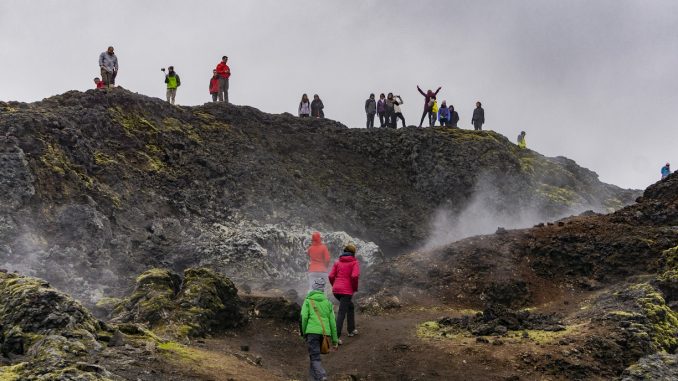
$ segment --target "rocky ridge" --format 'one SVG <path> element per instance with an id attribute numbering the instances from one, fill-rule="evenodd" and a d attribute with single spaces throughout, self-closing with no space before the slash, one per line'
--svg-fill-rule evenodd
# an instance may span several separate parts
<path id="1" fill-rule="evenodd" d="M 247 286 L 291 288 L 301 281 L 306 264 L 304 252 L 311 231 L 320 230 L 327 237 L 334 256 L 347 241 L 356 242 L 365 265 L 406 251 L 428 238 L 432 217 L 441 210 L 453 218 L 480 196 L 485 208 L 510 217 L 530 210 L 530 218 L 549 219 L 589 209 L 608 211 L 632 202 L 637 193 L 601 183 L 595 174 L 564 158 L 547 158 L 529 150 L 520 150 L 500 134 L 449 129 L 425 129 L 377 130 L 351 129 L 330 120 L 300 119 L 287 114 L 270 115 L 249 107 L 218 104 L 181 108 L 121 89 L 107 91 L 70 92 L 34 103 L 0 102 L 0 158 L 3 162 L 0 184 L 0 266 L 46 279 L 90 305 L 106 296 L 121 296 L 139 271 L 160 266 L 178 272 L 192 266 L 208 266 Z"/>

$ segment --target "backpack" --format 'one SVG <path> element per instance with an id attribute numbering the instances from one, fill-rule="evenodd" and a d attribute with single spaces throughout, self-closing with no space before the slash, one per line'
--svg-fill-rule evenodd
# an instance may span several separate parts
<path id="1" fill-rule="evenodd" d="M 432 111 L 433 113 L 437 113 L 439 109 L 437 102 L 437 100 L 433 100 Z"/>

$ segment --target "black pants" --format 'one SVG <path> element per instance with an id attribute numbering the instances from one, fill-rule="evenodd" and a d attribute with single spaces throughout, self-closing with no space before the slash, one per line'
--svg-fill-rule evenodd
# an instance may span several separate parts
<path id="1" fill-rule="evenodd" d="M 374 125 L 375 113 L 367 113 L 367 117 L 366 128 L 371 129 L 369 128 L 374 128 Z"/>
<path id="2" fill-rule="evenodd" d="M 380 112 L 378 113 L 380 122 L 380 127 L 384 127 L 385 117 L 385 112 Z"/>
<path id="3" fill-rule="evenodd" d="M 406 123 L 404 117 L 402 113 L 398 112 L 399 113 L 395 113 L 392 119 L 393 119 L 393 128 L 397 128 L 397 121 L 399 118 L 402 122 L 403 128 L 406 127 Z"/>
<path id="4" fill-rule="evenodd" d="M 482 130 L 482 123 L 478 121 L 474 121 L 473 123 L 474 127 L 474 129 L 480 131 L 478 130 Z"/>
<path id="5" fill-rule="evenodd" d="M 352 301 L 352 295 L 334 294 L 335 298 L 339 301 L 339 309 L 338 309 L 336 322 L 337 328 L 337 333 L 340 338 L 343 326 L 344 319 L 348 320 L 347 321 L 347 330 L 349 334 L 355 330 L 355 323 L 354 304 Z"/>
<path id="6" fill-rule="evenodd" d="M 424 110 L 423 114 L 422 115 L 419 127 L 421 127 L 423 124 L 424 119 L 428 114 L 429 126 L 432 127 L 433 127 L 435 121 L 433 112 L 430 110 Z"/>
<path id="7" fill-rule="evenodd" d="M 385 114 L 385 122 L 383 127 L 387 127 L 391 128 L 395 120 L 394 113 L 392 110 L 387 110 Z"/>

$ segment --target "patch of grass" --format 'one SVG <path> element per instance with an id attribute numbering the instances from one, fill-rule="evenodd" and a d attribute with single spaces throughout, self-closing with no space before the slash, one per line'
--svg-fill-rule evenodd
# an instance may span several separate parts
<path id="1" fill-rule="evenodd" d="M 124 128 L 125 132 L 129 135 L 136 133 L 143 132 L 157 133 L 158 129 L 155 125 L 140 114 L 126 112 L 120 107 L 116 106 L 108 109 L 109 113 L 114 120 Z"/>
<path id="2" fill-rule="evenodd" d="M 553 202 L 558 204 L 570 206 L 575 204 L 581 201 L 581 198 L 578 194 L 571 190 L 563 187 L 558 187 L 545 184 L 541 183 L 537 189 L 537 193 L 547 199 Z"/>
<path id="3" fill-rule="evenodd" d="M 26 363 L 20 363 L 10 366 L 0 367 L 0 381 L 21 381 L 21 376 L 20 372 L 26 365 Z"/>
<path id="4" fill-rule="evenodd" d="M 678 347 L 678 315 L 667 306 L 661 293 L 649 284 L 645 283 L 630 286 L 630 290 L 641 292 L 641 296 L 636 299 L 636 303 L 642 308 L 644 313 L 650 322 L 650 334 L 658 350 L 669 350 Z"/>

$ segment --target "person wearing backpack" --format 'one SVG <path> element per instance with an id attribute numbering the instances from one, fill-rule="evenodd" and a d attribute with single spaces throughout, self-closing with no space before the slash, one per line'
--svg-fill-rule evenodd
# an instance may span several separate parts
<path id="1" fill-rule="evenodd" d="M 299 105 L 298 112 L 299 117 L 309 117 L 311 112 L 311 109 L 309 99 L 307 95 L 308 94 L 303 94 Z"/>
<path id="2" fill-rule="evenodd" d="M 354 305 L 352 301 L 353 294 L 358 291 L 358 286 L 360 274 L 360 269 L 359 262 L 355 259 L 356 247 L 352 243 L 345 246 L 343 253 L 333 266 L 329 274 L 329 280 L 332 285 L 332 291 L 335 297 L 340 303 L 337 315 L 337 335 L 339 338 L 338 343 L 343 344 L 340 338 L 344 320 L 347 319 L 347 329 L 349 338 L 359 333 L 355 327 L 355 320 Z"/>
<path id="3" fill-rule="evenodd" d="M 386 111 L 385 106 L 385 94 L 381 93 L 379 99 L 377 103 L 377 112 L 379 116 L 380 122 L 380 127 L 384 128 L 385 124 L 385 119 L 384 121 Z"/>
<path id="4" fill-rule="evenodd" d="M 332 305 L 325 295 L 324 291 L 326 283 L 323 278 L 316 278 L 312 289 L 307 295 L 302 305 L 300 326 L 301 334 L 304 338 L 307 344 L 310 362 L 309 368 L 310 378 L 315 381 L 320 381 L 327 380 L 327 374 L 322 365 L 321 358 L 321 353 L 329 351 L 327 340 L 330 339 L 335 350 L 339 343 L 335 319 Z"/>
<path id="5" fill-rule="evenodd" d="M 522 149 L 526 149 L 527 148 L 525 136 L 526 136 L 526 132 L 524 131 L 520 131 L 522 132 L 518 135 L 517 142 L 518 146 Z"/>
<path id="6" fill-rule="evenodd" d="M 438 111 L 438 119 L 440 122 L 441 127 L 449 126 L 451 117 L 450 116 L 450 110 L 447 106 L 446 101 L 444 100 L 441 105 L 441 106 Z"/>
<path id="7" fill-rule="evenodd" d="M 434 122 L 432 109 L 435 102 L 436 97 L 438 93 L 442 87 L 439 87 L 434 93 L 432 90 L 428 90 L 425 94 L 421 89 L 418 85 L 417 88 L 421 95 L 425 97 L 424 111 L 422 115 L 419 127 L 421 128 L 425 117 L 428 115 L 429 121 L 430 126 L 433 127 Z"/>
<path id="8" fill-rule="evenodd" d="M 209 91 L 212 97 L 212 102 L 217 102 L 218 98 L 219 90 L 219 76 L 216 70 L 213 70 L 213 76 L 210 80 L 209 85 Z"/>
<path id="9" fill-rule="evenodd" d="M 375 99 L 375 94 L 371 93 L 369 97 L 365 102 L 365 110 L 367 118 L 366 124 L 366 128 L 369 129 L 374 128 L 374 121 L 377 109 L 377 105 Z"/>

